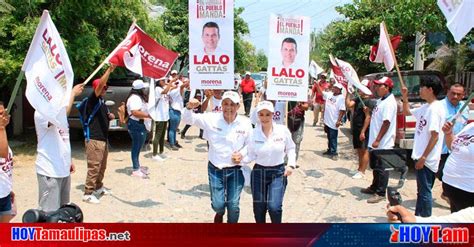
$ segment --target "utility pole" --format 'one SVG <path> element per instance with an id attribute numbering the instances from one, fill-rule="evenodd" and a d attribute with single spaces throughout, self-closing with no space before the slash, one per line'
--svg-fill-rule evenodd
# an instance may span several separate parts
<path id="1" fill-rule="evenodd" d="M 424 70 L 424 57 L 423 50 L 420 50 L 420 49 L 425 43 L 426 36 L 420 32 L 416 32 L 415 49 L 414 62 L 414 66 L 413 70 Z"/>

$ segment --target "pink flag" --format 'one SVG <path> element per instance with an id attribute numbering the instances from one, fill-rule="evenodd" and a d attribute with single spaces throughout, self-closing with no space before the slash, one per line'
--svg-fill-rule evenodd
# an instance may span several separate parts
<path id="1" fill-rule="evenodd" d="M 150 37 L 140 28 L 135 24 L 133 24 L 125 41 L 121 43 L 121 47 L 109 60 L 109 62 L 118 66 L 124 67 L 138 74 L 156 79 L 167 75 L 178 56 L 178 54 L 163 47 Z"/>
<path id="2" fill-rule="evenodd" d="M 389 43 L 390 41 L 394 50 L 397 48 L 401 38 L 400 36 L 394 36 L 389 42 L 389 37 L 387 37 L 387 32 L 385 31 L 385 27 L 382 22 L 380 25 L 380 36 L 378 44 L 371 47 L 371 52 L 369 58 L 370 62 L 380 63 L 384 63 L 385 67 L 387 71 L 391 71 L 393 69 L 396 58 L 392 54 Z"/>

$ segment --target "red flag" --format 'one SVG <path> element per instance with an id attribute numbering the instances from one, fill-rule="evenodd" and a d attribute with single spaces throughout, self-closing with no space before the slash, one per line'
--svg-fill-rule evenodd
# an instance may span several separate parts
<path id="1" fill-rule="evenodd" d="M 122 46 L 109 60 L 109 62 L 118 66 L 124 67 L 138 74 L 156 79 L 167 75 L 178 56 L 178 54 L 163 47 L 150 37 L 140 28 L 134 24 L 130 29 L 129 34 Z"/>
<path id="2" fill-rule="evenodd" d="M 341 69 L 337 64 L 331 54 L 330 57 L 331 67 L 335 78 L 337 82 L 338 82 L 344 86 L 347 90 L 348 81 L 344 75 Z"/>
<path id="3" fill-rule="evenodd" d="M 380 25 L 380 36 L 378 44 L 371 46 L 369 58 L 370 62 L 380 63 L 384 63 L 385 67 L 386 67 L 387 71 L 392 71 L 396 58 L 393 57 L 389 46 L 388 39 L 383 22 Z M 394 51 L 396 51 L 401 40 L 401 36 L 398 35 L 391 38 L 390 41 L 392 45 Z"/>

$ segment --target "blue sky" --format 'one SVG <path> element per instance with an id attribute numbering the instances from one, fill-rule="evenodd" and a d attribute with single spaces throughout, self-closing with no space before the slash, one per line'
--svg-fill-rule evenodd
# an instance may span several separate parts
<path id="1" fill-rule="evenodd" d="M 307 16 L 311 17 L 311 29 L 313 30 L 320 31 L 333 20 L 341 18 L 343 17 L 337 13 L 335 9 L 336 6 L 340 6 L 353 1 L 351 0 L 235 0 L 235 7 L 244 7 L 245 11 L 241 15 L 250 27 L 250 34 L 246 38 L 256 47 L 257 51 L 263 49 L 267 56 L 269 37 L 268 26 L 270 13 L 281 14 L 286 14 Z"/>

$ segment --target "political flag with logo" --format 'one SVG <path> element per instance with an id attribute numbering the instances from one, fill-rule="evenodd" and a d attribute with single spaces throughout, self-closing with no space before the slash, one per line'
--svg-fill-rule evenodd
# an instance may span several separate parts
<path id="1" fill-rule="evenodd" d="M 470 0 L 438 0 L 437 3 L 439 7 L 444 15 L 447 21 L 447 26 L 453 36 L 455 41 L 459 43 L 465 35 L 467 35 L 474 26 L 474 19 L 473 15 L 474 7 L 474 1 Z"/>
<path id="2" fill-rule="evenodd" d="M 345 86 L 348 91 L 352 91 L 352 88 L 355 87 L 360 90 L 365 94 L 372 95 L 372 93 L 369 88 L 362 84 L 360 81 L 357 73 L 351 64 L 345 61 L 335 58 L 330 55 L 330 59 L 333 71 L 334 71 L 335 77 L 337 81 Z"/>
<path id="3" fill-rule="evenodd" d="M 70 97 L 73 84 L 74 76 L 73 70 L 65 48 L 60 36 L 47 10 L 44 10 L 25 59 L 21 70 L 25 72 L 27 83 L 25 95 L 32 107 L 50 122 L 56 126 L 64 129 L 68 127 L 66 110 Z"/>
<path id="4" fill-rule="evenodd" d="M 167 75 L 178 56 L 178 54 L 163 47 L 150 37 L 136 24 L 132 24 L 129 30 L 127 37 L 119 44 L 120 48 L 113 54 L 109 60 L 109 62 L 118 66 L 125 67 L 134 73 L 153 78 L 160 78 Z"/>

